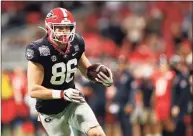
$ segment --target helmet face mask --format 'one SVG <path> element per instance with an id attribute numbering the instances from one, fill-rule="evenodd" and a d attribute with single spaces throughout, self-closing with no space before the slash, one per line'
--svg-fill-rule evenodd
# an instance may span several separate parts
<path id="1" fill-rule="evenodd" d="M 74 25 L 70 24 L 69 25 L 65 24 L 52 24 L 53 40 L 57 42 L 64 43 L 72 42 L 74 38 L 75 34 L 75 23 Z M 61 31 L 65 29 L 69 29 L 66 31 Z"/>
<path id="2" fill-rule="evenodd" d="M 55 8 L 48 13 L 45 21 L 45 25 L 47 29 L 48 37 L 49 35 L 50 40 L 54 40 L 55 42 L 64 43 L 72 42 L 74 39 L 76 26 L 76 22 L 74 22 L 74 19 L 71 13 L 65 9 L 61 8 Z"/>

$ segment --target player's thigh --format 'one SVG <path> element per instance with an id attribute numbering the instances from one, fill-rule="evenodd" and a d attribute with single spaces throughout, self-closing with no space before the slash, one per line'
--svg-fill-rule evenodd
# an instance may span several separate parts
<path id="1" fill-rule="evenodd" d="M 69 136 L 71 135 L 71 131 L 69 126 L 67 122 L 66 120 L 65 122 L 65 118 L 64 114 L 60 113 L 62 114 L 51 115 L 47 115 L 40 113 L 38 115 L 39 120 L 44 128 L 46 132 L 48 135 L 49 136 Z"/>
<path id="2" fill-rule="evenodd" d="M 97 126 L 90 128 L 87 133 L 88 136 L 106 136 L 101 126 Z"/>
<path id="3" fill-rule="evenodd" d="M 87 134 L 87 133 L 90 129 L 95 127 L 98 126 L 99 126 L 99 124 L 93 112 L 90 107 L 87 103 L 79 104 L 73 103 L 71 108 L 71 113 L 69 119 L 69 124 L 73 127 L 81 131 L 86 134 Z"/>

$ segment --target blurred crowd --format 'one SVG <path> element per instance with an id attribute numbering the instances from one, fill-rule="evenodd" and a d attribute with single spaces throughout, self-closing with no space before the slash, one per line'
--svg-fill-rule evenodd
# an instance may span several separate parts
<path id="1" fill-rule="evenodd" d="M 90 2 L 26 2 L 16 2 L 10 1 L 8 2 L 2 1 L 2 40 L 9 39 L 2 45 L 9 49 L 16 47 L 24 49 L 30 42 L 46 35 L 38 26 L 44 27 L 44 20 L 46 15 L 52 8 L 59 7 L 66 8 L 71 11 L 75 17 L 77 24 L 77 31 L 84 37 L 86 44 L 86 54 L 93 63 L 101 63 L 111 68 L 114 74 L 114 85 L 108 88 L 101 85 L 90 82 L 82 77 L 77 73 L 75 81 L 77 88 L 83 92 L 86 97 L 87 101 L 93 110 L 99 122 L 106 132 L 108 136 L 162 136 L 192 136 L 193 112 L 193 104 L 191 100 L 193 97 L 193 92 L 192 88 L 193 84 L 192 77 L 193 73 L 192 60 L 192 11 L 191 2 Z M 18 61 L 18 66 L 11 68 L 8 67 L 3 70 L 2 77 L 2 99 L 1 103 L 2 107 L 2 134 L 5 136 L 16 136 L 28 135 L 44 136 L 44 130 L 36 120 L 35 100 L 30 98 L 27 94 L 27 85 L 26 68 L 21 66 Z M 75 134 L 81 136 L 79 131 Z"/>

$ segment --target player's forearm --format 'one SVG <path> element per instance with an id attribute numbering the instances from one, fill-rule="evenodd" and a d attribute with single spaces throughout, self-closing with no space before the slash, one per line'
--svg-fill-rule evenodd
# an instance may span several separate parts
<path id="1" fill-rule="evenodd" d="M 52 90 L 50 89 L 48 89 L 42 86 L 38 85 L 34 85 L 28 88 L 30 97 L 40 99 L 46 99 L 44 100 L 49 99 L 53 99 L 52 94 Z"/>
<path id="2" fill-rule="evenodd" d="M 91 67 L 91 64 L 87 58 L 86 57 L 84 53 L 83 53 L 79 61 L 78 68 L 83 76 L 87 78 L 88 78 L 87 75 L 87 69 L 90 65 Z"/>
<path id="3" fill-rule="evenodd" d="M 83 76 L 88 79 L 86 70 L 81 70 L 79 69 L 82 75 Z"/>
<path id="4" fill-rule="evenodd" d="M 88 79 L 87 72 L 87 68 L 92 64 L 90 64 L 86 67 L 84 67 L 79 65 L 79 69 L 81 73 L 84 77 Z"/>

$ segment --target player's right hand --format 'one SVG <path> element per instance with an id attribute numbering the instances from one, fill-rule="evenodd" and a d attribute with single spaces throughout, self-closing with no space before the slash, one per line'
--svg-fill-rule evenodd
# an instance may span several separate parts
<path id="1" fill-rule="evenodd" d="M 65 100 L 77 103 L 81 103 L 85 102 L 85 99 L 83 94 L 79 91 L 76 89 L 71 88 L 67 89 L 63 91 L 64 95 L 65 96 L 63 96 Z"/>

